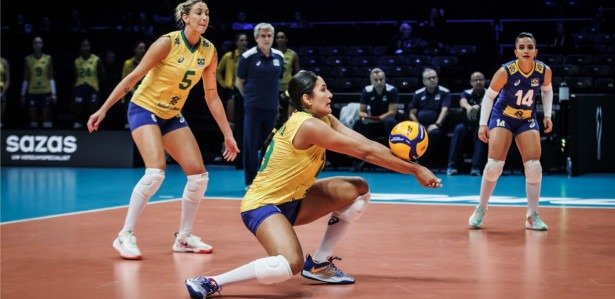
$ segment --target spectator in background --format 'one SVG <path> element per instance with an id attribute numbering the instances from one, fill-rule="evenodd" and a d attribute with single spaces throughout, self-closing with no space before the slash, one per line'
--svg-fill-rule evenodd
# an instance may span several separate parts
<path id="1" fill-rule="evenodd" d="M 447 116 L 447 112 L 451 101 L 449 89 L 439 85 L 437 70 L 430 68 L 425 68 L 422 74 L 422 78 L 424 87 L 415 91 L 410 106 L 410 112 L 409 116 L 410 120 L 419 122 L 427 129 L 429 140 L 429 145 L 424 155 L 418 160 L 421 164 L 429 166 L 436 166 L 434 157 L 436 152 L 441 146 L 444 133 L 444 124 Z"/>
<path id="2" fill-rule="evenodd" d="M 4 114 L 6 110 L 6 106 L 8 101 L 7 92 L 10 85 L 10 69 L 8 61 L 4 58 L 0 56 L 0 105 L 1 103 L 0 112 L 0 128 L 3 127 L 2 119 L 4 118 Z"/>
<path id="3" fill-rule="evenodd" d="M 53 64 L 52 57 L 48 54 L 43 53 L 44 42 L 40 36 L 35 36 L 32 43 L 33 54 L 26 56 L 24 64 L 24 75 L 21 90 L 21 99 L 22 105 L 28 107 L 29 121 L 29 128 L 38 128 L 41 121 L 43 128 L 53 128 L 52 113 L 52 108 L 57 102 L 57 92 L 53 71 Z"/>
<path id="4" fill-rule="evenodd" d="M 102 62 L 105 73 L 105 77 L 101 79 L 101 83 L 99 95 L 101 99 L 105 99 L 109 96 L 113 89 L 121 79 L 122 66 L 118 63 L 115 51 L 112 49 L 108 49 L 104 54 Z M 127 123 L 127 118 L 126 111 L 121 108 L 112 108 L 111 111 L 112 111 L 111 116 L 113 119 L 110 123 L 116 124 L 121 122 L 122 125 L 116 125 L 116 128 L 121 128 L 125 127 L 123 124 Z"/>
<path id="5" fill-rule="evenodd" d="M 140 62 L 144 55 L 147 49 L 147 44 L 143 41 L 140 40 L 135 42 L 133 49 L 134 56 L 124 61 L 121 74 L 122 79 L 132 72 L 137 66 Z M 120 105 L 122 111 L 125 116 L 128 108 L 128 104 L 137 88 L 140 85 L 141 81 L 138 81 L 134 87 L 120 100 Z M 129 127 L 127 120 L 125 117 L 125 124 L 124 126 L 127 130 Z"/>
<path id="6" fill-rule="evenodd" d="M 234 30 L 253 30 L 255 25 L 247 21 L 247 14 L 243 11 L 239 11 L 237 15 L 237 19 L 234 23 L 233 21 L 231 28 Z"/>
<path id="7" fill-rule="evenodd" d="M 17 17 L 16 23 L 16 27 L 15 29 L 17 33 L 24 34 L 31 34 L 34 29 L 32 23 L 28 22 L 26 16 L 23 14 L 18 14 Z"/>
<path id="8" fill-rule="evenodd" d="M 43 18 L 42 16 L 40 27 L 41 25 L 40 32 L 44 34 L 49 34 L 53 33 L 53 24 L 49 16 L 44 16 Z"/>
<path id="9" fill-rule="evenodd" d="M 305 20 L 301 11 L 297 10 L 294 13 L 294 18 L 290 26 L 292 28 L 308 28 L 310 27 L 310 23 L 306 20 Z"/>
<path id="10" fill-rule="evenodd" d="M 241 140 L 241 128 L 238 126 L 244 122 L 234 123 L 244 116 L 236 113 L 237 110 L 236 105 L 242 105 L 240 97 L 242 97 L 235 88 L 234 84 L 238 67 L 240 56 L 247 50 L 248 44 L 248 37 L 246 33 L 241 32 L 241 33 L 236 34 L 234 43 L 236 48 L 225 53 L 218 64 L 216 74 L 217 82 L 221 88 L 220 91 L 221 99 L 226 106 L 226 113 L 229 123 L 235 132 L 235 136 L 238 136 L 238 140 Z M 218 161 L 222 161 L 222 156 L 218 156 L 213 160 Z"/>
<path id="11" fill-rule="evenodd" d="M 445 23 L 446 25 L 445 8 L 433 6 L 435 7 L 431 7 L 427 21 L 421 24 L 423 27 L 425 35 L 429 37 L 428 40 L 428 45 L 425 50 L 427 55 L 437 55 L 446 51 L 446 47 L 443 42 L 446 32 Z"/>
<path id="12" fill-rule="evenodd" d="M 280 80 L 284 70 L 284 56 L 282 52 L 272 48 L 274 33 L 274 27 L 268 23 L 259 23 L 254 28 L 254 35 L 257 45 L 243 53 L 239 61 L 235 85 L 244 98 L 243 161 L 246 187 L 249 187 L 256 176 L 260 163 L 259 151 L 272 130 L 277 119 L 279 105 L 278 101 Z"/>
<path id="13" fill-rule="evenodd" d="M 86 29 L 82 21 L 81 14 L 81 12 L 77 9 L 73 9 L 71 12 L 69 28 L 69 32 L 73 33 L 78 34 L 86 32 Z"/>
<path id="14" fill-rule="evenodd" d="M 132 30 L 140 39 L 150 41 L 154 36 L 154 27 L 152 23 L 145 12 L 140 12 L 137 14 L 137 18 Z"/>
<path id="15" fill-rule="evenodd" d="M 73 129 L 79 129 L 83 128 L 88 116 L 96 111 L 100 105 L 100 98 L 99 94 L 100 88 L 100 83 L 105 74 L 101 59 L 96 55 L 91 53 L 91 42 L 87 39 L 83 39 L 80 44 L 80 55 L 74 61 L 74 92 L 73 107 L 75 115 L 75 121 L 73 125 Z"/>
<path id="16" fill-rule="evenodd" d="M 487 150 L 487 145 L 478 138 L 478 123 L 480 115 L 480 106 L 486 90 L 485 85 L 485 76 L 480 72 L 475 72 L 471 74 L 470 83 L 471 89 L 464 90 L 461 94 L 460 99 L 460 105 L 465 111 L 465 117 L 463 122 L 456 125 L 453 134 L 450 145 L 448 162 L 447 175 L 454 175 L 458 173 L 458 167 L 461 161 L 461 154 L 466 137 L 472 137 L 473 150 L 470 175 L 473 176 L 480 176 L 480 170 L 485 163 Z"/>
<path id="17" fill-rule="evenodd" d="M 370 80 L 371 84 L 364 87 L 361 93 L 360 102 L 359 120 L 354 123 L 353 130 L 372 140 L 377 140 L 382 137 L 387 137 L 396 123 L 396 117 L 398 106 L 399 93 L 396 87 L 386 83 L 386 76 L 383 70 L 379 68 L 373 68 L 370 73 Z M 354 160 L 351 169 L 352 172 L 361 171 L 365 162 L 361 160 Z"/>
<path id="18" fill-rule="evenodd" d="M 389 54 L 423 54 L 428 45 L 428 42 L 412 34 L 412 28 L 410 24 L 404 21 L 399 28 L 399 34 L 395 36 L 389 44 L 388 49 Z"/>
<path id="19" fill-rule="evenodd" d="M 566 32 L 565 26 L 563 22 L 559 22 L 556 28 L 556 32 L 551 45 L 552 53 L 563 54 L 568 54 L 571 49 L 571 40 Z"/>

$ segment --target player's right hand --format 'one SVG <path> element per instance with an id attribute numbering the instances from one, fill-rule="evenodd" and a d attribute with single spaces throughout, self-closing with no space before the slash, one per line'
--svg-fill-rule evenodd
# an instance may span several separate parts
<path id="1" fill-rule="evenodd" d="M 480 125 L 479 128 L 477 135 L 478 133 L 478 138 L 485 143 L 488 143 L 489 141 L 489 130 L 487 125 Z"/>
<path id="2" fill-rule="evenodd" d="M 99 110 L 92 114 L 89 118 L 87 124 L 88 131 L 91 133 L 98 130 L 100 124 L 105 117 L 106 113 L 100 110 Z"/>
<path id="3" fill-rule="evenodd" d="M 441 179 L 437 177 L 427 168 L 423 166 L 420 166 L 419 171 L 415 174 L 416 178 L 416 179 L 423 187 L 432 188 L 438 188 L 442 187 L 441 180 Z"/>

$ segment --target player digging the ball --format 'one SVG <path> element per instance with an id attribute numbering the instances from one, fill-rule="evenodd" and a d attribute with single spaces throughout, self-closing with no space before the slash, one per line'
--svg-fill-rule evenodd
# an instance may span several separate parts
<path id="1" fill-rule="evenodd" d="M 215 292 L 220 292 L 223 286 L 245 280 L 256 279 L 264 285 L 284 282 L 298 273 L 307 278 L 332 284 L 351 284 L 355 282 L 355 278 L 341 271 L 333 262 L 339 258 L 334 255 L 334 249 L 352 223 L 358 220 L 365 210 L 370 200 L 369 186 L 365 180 L 359 177 L 332 177 L 324 179 L 316 179 L 325 162 L 325 151 L 330 150 L 341 153 L 405 174 L 412 174 L 422 186 L 430 188 L 441 188 L 440 180 L 427 168 L 396 157 L 389 148 L 371 140 L 348 128 L 332 115 L 331 104 L 332 94 L 322 78 L 309 71 L 300 71 L 289 82 L 288 94 L 281 95 L 296 111 L 274 131 L 256 178 L 244 197 L 241 206 L 241 215 L 245 225 L 256 237 L 267 253 L 267 257 L 260 258 L 223 274 L 209 277 L 201 276 L 186 280 L 188 291 L 193 298 L 203 298 Z M 326 216 L 330 217 L 323 239 L 315 252 L 305 258 L 293 226 L 306 224 Z"/>

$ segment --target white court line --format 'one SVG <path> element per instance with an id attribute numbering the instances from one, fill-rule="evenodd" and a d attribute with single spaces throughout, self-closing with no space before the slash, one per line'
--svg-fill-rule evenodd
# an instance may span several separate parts
<path id="1" fill-rule="evenodd" d="M 402 194 L 372 193 L 371 201 L 376 204 L 437 205 L 453 205 L 460 206 L 475 205 L 479 201 L 478 196 L 449 196 L 442 194 Z M 615 208 L 615 198 L 589 198 L 585 199 L 579 198 L 557 197 L 543 197 L 540 199 L 541 207 L 548 208 L 604 208 L 608 209 Z M 58 214 L 40 217 L 29 218 L 5 222 L 1 222 L 0 225 L 48 219 L 53 218 L 91 213 L 123 208 L 127 207 L 128 205 L 117 206 L 83 211 Z M 507 196 L 492 196 L 488 203 L 491 205 L 509 207 L 514 207 L 525 206 L 526 202 L 526 198 Z M 148 204 L 154 204 L 171 202 L 180 200 L 180 198 L 155 200 L 149 202 Z M 241 200 L 241 197 L 206 197 L 206 199 L 227 200 Z"/>

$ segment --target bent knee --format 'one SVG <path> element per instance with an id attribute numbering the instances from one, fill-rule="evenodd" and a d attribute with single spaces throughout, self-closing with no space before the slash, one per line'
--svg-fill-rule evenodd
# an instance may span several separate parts
<path id="1" fill-rule="evenodd" d="M 369 192 L 369 186 L 367 182 L 364 178 L 360 177 L 356 176 L 358 177 L 351 177 L 347 179 L 355 188 L 355 193 L 350 196 L 351 197 L 351 201 L 354 201 L 357 197 L 365 194 Z"/>

